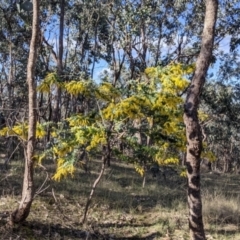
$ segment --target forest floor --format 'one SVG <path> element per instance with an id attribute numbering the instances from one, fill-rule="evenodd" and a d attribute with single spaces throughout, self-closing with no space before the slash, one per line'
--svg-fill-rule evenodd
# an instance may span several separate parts
<path id="1" fill-rule="evenodd" d="M 107 168 L 102 179 L 97 188 L 90 206 L 86 223 L 81 223 L 87 199 L 94 181 L 97 177 L 101 166 L 100 161 L 96 160 L 90 163 L 90 173 L 86 173 L 80 169 L 73 176 L 58 182 L 51 181 L 51 176 L 54 172 L 54 163 L 46 164 L 47 172 L 40 167 L 35 167 L 36 188 L 40 187 L 48 175 L 48 179 L 43 187 L 47 189 L 35 197 L 28 220 L 22 224 L 9 229 L 5 225 L 11 212 L 17 207 L 21 197 L 21 190 L 23 166 L 23 162 L 15 161 L 10 162 L 7 171 L 3 166 L 3 160 L 0 164 L 0 240 L 17 239 L 44 239 L 57 239 L 61 240 L 82 239 L 146 239 L 179 240 L 189 239 L 187 198 L 186 193 L 186 179 L 175 174 L 166 176 L 166 180 L 160 175 L 154 179 L 149 172 L 146 177 L 146 183 L 143 189 L 142 184 L 143 179 L 137 174 L 132 166 L 118 162 L 112 163 L 111 167 Z M 202 179 L 203 212 L 207 239 L 226 240 L 240 240 L 240 176 L 234 175 L 220 175 L 204 173 Z"/>

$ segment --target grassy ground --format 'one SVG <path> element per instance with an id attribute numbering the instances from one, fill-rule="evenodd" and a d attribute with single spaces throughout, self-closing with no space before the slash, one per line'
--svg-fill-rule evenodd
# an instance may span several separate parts
<path id="1" fill-rule="evenodd" d="M 117 162 L 107 169 L 100 183 L 97 188 L 89 210 L 86 224 L 81 224 L 85 206 L 92 185 L 97 176 L 101 163 L 97 161 L 91 162 L 91 174 L 79 170 L 74 177 L 63 180 L 59 183 L 48 180 L 45 186 L 49 185 L 49 188 L 35 198 L 30 215 L 25 223 L 10 229 L 4 226 L 8 218 L 8 214 L 16 208 L 20 199 L 23 163 L 12 161 L 7 172 L 1 168 L 0 183 L 1 196 L 0 203 L 0 239 L 62 239 L 66 240 L 75 239 L 170 239 L 175 240 L 188 239 L 188 224 L 187 220 L 188 212 L 186 201 L 186 180 L 176 175 L 167 176 L 166 182 L 162 176 L 153 179 L 149 172 L 146 179 L 146 185 L 142 189 L 142 179 L 131 166 Z M 240 189 L 240 176 L 226 175 L 204 174 L 202 178 L 203 210 L 207 239 L 228 240 L 240 240 L 240 207 L 239 203 Z M 46 176 L 46 172 L 36 167 L 36 188 L 40 187 Z M 50 174 L 54 171 L 54 165 L 50 163 L 46 166 Z"/>

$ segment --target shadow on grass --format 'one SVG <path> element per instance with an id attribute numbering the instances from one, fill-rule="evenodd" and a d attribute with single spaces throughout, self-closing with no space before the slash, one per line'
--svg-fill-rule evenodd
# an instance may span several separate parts
<path id="1" fill-rule="evenodd" d="M 140 224 L 136 223 L 130 223 L 132 222 L 126 223 L 103 223 L 97 224 L 98 227 L 109 228 L 113 227 L 117 228 L 132 227 L 150 227 L 156 225 L 156 224 L 158 221 L 157 222 L 149 223 Z"/>
<path id="2" fill-rule="evenodd" d="M 133 175 L 124 176 L 120 174 L 112 174 L 111 176 L 105 175 L 95 190 L 93 201 L 98 203 L 107 204 L 113 209 L 135 208 L 140 205 L 146 208 L 154 207 L 158 204 L 164 207 L 172 208 L 177 201 L 186 202 L 186 195 L 185 190 L 182 186 L 182 182 L 178 182 L 174 180 L 167 180 L 170 182 L 163 182 L 159 183 L 156 179 L 147 178 L 147 182 L 145 188 L 142 188 L 142 178 L 135 173 L 131 174 Z M 79 182 L 79 179 L 75 178 L 66 180 L 66 182 L 61 182 L 60 185 L 54 184 L 56 188 L 56 192 L 65 192 L 66 196 L 77 199 L 81 197 L 87 198 L 91 190 L 92 183 L 96 178 L 98 174 L 91 174 L 91 177 L 81 172 L 80 177 L 85 180 L 83 182 Z"/>
<path id="3" fill-rule="evenodd" d="M 239 234 L 239 231 L 238 229 L 210 229 L 206 231 L 208 234 L 212 235 L 216 234 L 218 235 L 232 237 L 236 235 L 237 234 Z M 240 235 L 238 236 L 239 237 Z"/>
<path id="4" fill-rule="evenodd" d="M 72 239 L 84 239 L 89 235 L 91 235 L 87 231 L 80 230 L 76 228 L 71 228 L 63 227 L 59 224 L 52 224 L 50 225 L 35 221 L 28 221 L 21 224 L 17 225 L 16 224 L 13 228 L 9 228 L 5 229 L 2 226 L 1 233 L 1 239 L 63 239 L 67 238 Z M 92 235 L 91 239 L 98 239 L 97 237 L 93 238 L 94 234 Z"/>
<path id="5" fill-rule="evenodd" d="M 138 240 L 145 239 L 155 239 L 156 236 L 160 236 L 160 232 L 149 233 L 143 237 L 137 236 L 126 237 L 122 236 L 115 236 L 111 234 L 102 233 L 98 228 L 92 228 L 89 230 L 80 230 L 81 226 L 64 227 L 59 224 L 45 224 L 40 222 L 34 221 L 30 221 L 14 226 L 12 229 L 1 227 L 0 231 L 0 235 L 1 239 L 40 239 L 44 240 L 45 239 L 57 240 L 72 239 L 70 240 L 79 239 L 114 239 L 118 240 L 123 239 L 134 239 Z M 112 228 L 109 224 L 108 226 L 100 224 L 98 227 Z M 0 223 L 2 226 L 6 224 L 6 222 L 0 221 Z M 137 226 L 131 225 L 124 225 L 129 226 L 135 227 Z M 122 224 L 118 227 L 124 227 Z"/>
<path id="6" fill-rule="evenodd" d="M 157 233 L 152 233 L 148 235 L 147 235 L 144 237 L 132 236 L 134 237 L 125 237 L 113 238 L 111 239 L 120 240 L 127 240 L 125 239 L 129 240 L 127 239 L 132 240 L 130 239 L 135 240 L 152 240 L 156 238 L 157 237 L 161 237 L 161 234 Z"/>
<path id="7" fill-rule="evenodd" d="M 105 211 L 104 213 L 111 211 L 139 214 L 146 213 L 158 206 L 176 210 L 179 202 L 186 203 L 186 194 L 181 186 L 183 182 L 179 177 L 169 178 L 165 181 L 161 176 L 158 178 L 152 178 L 151 174 L 147 175 L 145 188 L 142 188 L 142 178 L 135 172 L 134 168 L 130 165 L 118 163 L 113 163 L 111 168 L 107 168 L 105 174 L 96 189 L 90 207 L 88 216 L 91 220 L 91 216 L 97 212 Z M 74 209 L 73 214 L 78 211 L 83 212 L 85 205 L 93 184 L 98 175 L 98 171 L 101 165 L 101 161 L 94 161 L 91 170 L 91 174 L 85 172 L 78 169 L 73 178 L 70 176 L 60 182 L 56 182 L 49 180 L 46 185 L 51 185 L 48 189 L 38 196 L 38 199 L 42 201 L 47 208 L 51 210 L 54 206 L 56 199 L 63 206 L 69 206 L 69 210 Z M 2 190 L 2 196 L 7 195 L 11 195 L 19 200 L 21 193 L 21 186 L 22 182 L 21 171 L 17 170 L 0 183 Z M 45 172 L 39 169 L 35 169 L 35 184 L 37 189 L 42 183 L 46 176 Z M 33 215 L 41 211 L 41 207 L 36 209 L 32 206 L 32 211 Z M 53 165 L 49 165 L 49 176 L 53 169 Z M 13 169 L 20 167 L 13 162 Z M 11 205 L 7 208 L 12 210 Z M 54 196 L 51 189 L 54 189 Z"/>
<path id="8" fill-rule="evenodd" d="M 154 239 L 161 233 L 155 232 L 149 232 L 144 235 L 136 235 L 136 232 L 131 233 L 129 237 L 125 237 L 124 231 L 128 235 L 130 228 L 149 228 L 157 223 L 144 223 L 131 221 L 118 223 L 116 224 L 103 222 L 102 214 L 104 214 L 104 218 L 113 222 L 118 220 L 116 215 L 127 214 L 131 215 L 136 213 L 135 218 L 141 217 L 144 214 L 149 217 L 148 213 L 158 205 L 173 209 L 177 208 L 176 202 L 185 201 L 186 195 L 181 185 L 185 182 L 177 176 L 169 178 L 165 181 L 160 175 L 158 178 L 152 178 L 151 174 L 147 175 L 145 188 L 141 188 L 143 179 L 137 174 L 132 166 L 119 163 L 113 163 L 111 168 L 107 168 L 105 173 L 94 194 L 88 216 L 90 220 L 88 227 L 91 227 L 95 220 L 96 213 L 98 221 L 95 229 L 82 230 L 82 226 L 76 223 L 79 218 L 82 214 L 93 183 L 97 177 L 101 165 L 101 161 L 92 161 L 91 174 L 78 169 L 73 178 L 70 176 L 60 182 L 52 182 L 51 177 L 54 172 L 54 168 L 53 164 L 48 166 L 49 179 L 46 184 L 51 186 L 34 201 L 32 208 L 32 217 L 28 222 L 13 228 L 12 231 L 7 231 L 0 234 L 0 239 L 87 239 L 125 239 Z M 17 168 L 5 180 L 0 183 L 1 189 L 8 189 L 7 194 L 11 195 L 16 201 L 21 195 L 22 173 L 18 164 L 13 162 L 12 170 Z M 41 185 L 46 177 L 46 173 L 40 169 L 35 169 L 35 182 L 36 188 Z M 123 236 L 119 233 L 115 236 L 106 234 L 112 231 L 113 228 L 117 228 L 122 232 Z M 55 209 L 56 205 L 55 199 L 62 209 L 63 214 Z M 66 215 L 70 218 L 70 222 L 65 224 L 62 215 Z M 46 223 L 44 219 L 44 211 L 49 216 Z M 9 212 L 13 206 L 9 206 Z M 51 190 L 54 189 L 54 196 Z M 143 231 L 140 229 L 139 234 Z"/>

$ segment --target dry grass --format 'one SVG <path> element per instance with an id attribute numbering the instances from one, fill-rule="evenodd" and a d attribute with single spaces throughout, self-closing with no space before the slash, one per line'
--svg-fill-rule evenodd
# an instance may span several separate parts
<path id="1" fill-rule="evenodd" d="M 115 163 L 105 172 L 104 176 L 97 189 L 89 211 L 87 223 L 82 226 L 81 222 L 85 205 L 91 186 L 97 175 L 100 165 L 100 161 L 93 161 L 91 169 L 91 175 L 80 170 L 76 173 L 74 178 L 68 178 L 59 183 L 48 181 L 49 188 L 35 199 L 27 222 L 20 226 L 16 226 L 12 229 L 0 228 L 0 239 L 108 239 L 166 239 L 179 240 L 189 239 L 187 217 L 188 211 L 186 201 L 186 180 L 176 176 L 168 177 L 166 182 L 160 175 L 157 179 L 147 176 L 146 186 L 142 189 L 142 179 L 131 166 L 119 162 Z M 240 239 L 238 231 L 240 210 L 237 204 L 239 196 L 238 191 L 240 178 L 235 176 L 220 176 L 217 182 L 215 176 L 205 174 L 203 178 L 203 190 L 204 218 L 208 239 Z M 12 162 L 9 170 L 1 173 L 0 186 L 1 191 L 0 208 L 0 219 L 2 227 L 6 223 L 8 214 L 17 207 L 21 191 L 21 174 L 23 166 L 18 162 Z M 36 185 L 40 186 L 45 179 L 46 173 L 40 169 L 36 169 Z M 49 173 L 53 172 L 54 167 L 51 162 L 47 164 Z"/>
<path id="2" fill-rule="evenodd" d="M 232 196 L 227 196 L 222 193 L 224 192 L 214 193 L 213 195 L 208 193 L 208 195 L 204 197 L 203 202 L 204 207 L 203 210 L 203 214 L 206 222 L 213 224 L 220 225 L 229 224 L 233 224 L 237 226 L 240 224 L 240 208 L 239 201 L 238 197 Z"/>

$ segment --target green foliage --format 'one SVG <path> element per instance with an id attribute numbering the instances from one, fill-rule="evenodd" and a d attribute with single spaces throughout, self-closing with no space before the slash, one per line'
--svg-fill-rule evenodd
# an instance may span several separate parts
<path id="1" fill-rule="evenodd" d="M 148 166 L 155 162 L 159 165 L 179 165 L 179 154 L 185 151 L 186 140 L 185 135 L 185 130 L 182 117 L 183 113 L 182 106 L 184 99 L 182 96 L 189 83 L 187 76 L 193 72 L 194 66 L 186 66 L 179 64 L 172 64 L 166 67 L 148 68 L 139 80 L 131 81 L 122 88 L 115 86 L 108 82 L 104 82 L 98 85 L 95 84 L 89 80 L 85 81 L 71 81 L 64 83 L 59 82 L 55 73 L 50 73 L 39 86 L 38 91 L 48 93 L 53 86 L 59 85 L 66 93 L 76 97 L 80 95 L 95 101 L 97 104 L 98 108 L 88 112 L 73 115 L 57 125 L 53 124 L 37 124 L 37 139 L 46 136 L 47 131 L 50 131 L 51 141 L 51 148 L 46 150 L 45 154 L 40 154 L 35 156 L 40 162 L 50 154 L 57 162 L 57 171 L 53 178 L 59 180 L 69 174 L 74 174 L 76 163 L 80 160 L 75 153 L 79 151 L 86 151 L 89 157 L 102 154 L 102 149 L 105 145 L 110 147 L 112 156 L 123 161 L 134 164 L 137 172 L 143 175 Z M 26 141 L 28 126 L 24 123 L 18 124 L 11 128 L 3 128 L 0 132 L 3 136 L 12 135 L 17 136 Z M 201 155 L 212 161 L 216 158 L 212 152 L 207 149 Z M 201 111 L 199 113 L 201 121 L 208 119 L 208 115 Z"/>
<path id="2" fill-rule="evenodd" d="M 240 142 L 238 130 L 240 126 L 239 123 L 240 116 L 239 114 L 240 110 L 239 105 L 239 89 L 237 85 L 234 88 L 234 84 L 225 84 L 218 82 L 213 83 L 207 83 L 204 89 L 202 96 L 201 108 L 201 112 L 204 112 L 207 116 L 202 122 L 202 128 L 203 128 L 206 140 L 205 148 L 208 155 L 205 157 L 211 161 L 216 160 L 216 166 L 223 171 L 230 171 L 234 170 L 234 164 L 237 168 L 239 166 L 239 162 L 238 157 L 240 149 Z M 228 166 L 224 164 L 228 163 Z"/>
<path id="3" fill-rule="evenodd" d="M 183 113 L 182 110 L 183 99 L 181 96 L 188 85 L 187 75 L 191 74 L 194 68 L 193 66 L 184 66 L 180 64 L 172 64 L 164 68 L 147 68 L 144 75 L 137 81 L 131 81 L 123 88 L 115 87 L 110 83 L 104 82 L 99 85 L 92 84 L 90 81 L 70 81 L 62 86 L 68 93 L 76 96 L 80 94 L 86 96 L 92 95 L 98 104 L 98 109 L 87 114 L 76 114 L 66 119 L 66 123 L 63 128 L 66 134 L 63 133 L 61 128 L 52 128 L 51 133 L 55 140 L 53 144 L 53 153 L 57 160 L 58 164 L 57 171 L 53 178 L 58 181 L 63 177 L 74 172 L 77 159 L 75 152 L 79 149 L 86 150 L 89 156 L 98 154 L 102 154 L 102 147 L 108 145 L 112 150 L 112 155 L 135 165 L 138 173 L 143 174 L 147 165 L 156 162 L 160 165 L 179 164 L 179 151 L 184 151 L 185 145 L 185 139 L 184 126 L 182 118 Z"/>

